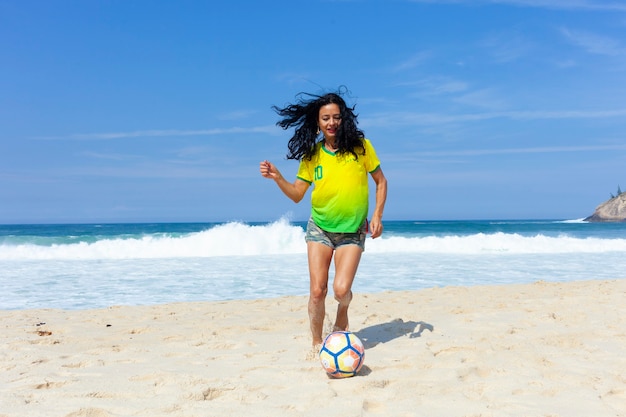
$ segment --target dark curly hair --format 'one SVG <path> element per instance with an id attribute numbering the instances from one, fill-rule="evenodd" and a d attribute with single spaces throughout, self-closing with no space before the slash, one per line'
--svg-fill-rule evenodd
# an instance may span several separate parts
<path id="1" fill-rule="evenodd" d="M 300 93 L 296 96 L 298 99 L 297 103 L 288 105 L 283 108 L 272 106 L 273 110 L 284 118 L 275 124 L 286 130 L 292 127 L 297 128 L 288 143 L 289 152 L 285 158 L 298 160 L 305 159 L 310 160 L 314 154 L 315 147 L 319 135 L 318 120 L 320 108 L 329 104 L 337 104 L 340 110 L 341 123 L 338 129 L 336 139 L 337 153 L 342 154 L 351 153 L 358 159 L 355 149 L 360 149 L 362 154 L 365 152 L 363 141 L 365 137 L 364 132 L 357 128 L 357 116 L 354 112 L 354 107 L 348 107 L 341 95 L 345 90 L 340 90 L 336 93 L 328 93 L 321 96 L 307 93 Z"/>

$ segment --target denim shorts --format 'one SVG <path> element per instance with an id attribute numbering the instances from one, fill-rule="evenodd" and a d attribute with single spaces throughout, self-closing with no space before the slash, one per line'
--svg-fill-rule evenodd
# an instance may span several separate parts
<path id="1" fill-rule="evenodd" d="M 310 218 L 307 225 L 305 240 L 307 242 L 314 242 L 321 243 L 335 249 L 344 245 L 356 245 L 360 247 L 364 250 L 367 228 L 367 221 L 363 223 L 363 224 L 356 233 L 334 233 L 325 231 L 315 224 L 312 218 Z"/>

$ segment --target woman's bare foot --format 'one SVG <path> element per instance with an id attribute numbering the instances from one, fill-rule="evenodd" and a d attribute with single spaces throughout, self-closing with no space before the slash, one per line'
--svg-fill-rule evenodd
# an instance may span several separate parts
<path id="1" fill-rule="evenodd" d="M 314 344 L 308 352 L 307 351 L 306 360 L 309 361 L 318 360 L 319 357 L 319 353 L 321 349 L 322 345 L 321 343 L 317 344 Z"/>
<path id="2" fill-rule="evenodd" d="M 334 327 L 333 331 L 335 332 L 339 331 L 348 332 L 349 330 L 349 328 L 348 327 L 344 328 L 342 328 L 338 326 L 334 326 Z"/>

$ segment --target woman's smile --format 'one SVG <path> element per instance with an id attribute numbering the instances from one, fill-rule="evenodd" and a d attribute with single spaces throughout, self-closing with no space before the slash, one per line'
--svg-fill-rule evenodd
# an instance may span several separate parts
<path id="1" fill-rule="evenodd" d="M 331 138 L 335 138 L 338 129 L 342 121 L 339 107 L 336 103 L 333 103 L 322 106 L 319 111 L 319 115 L 318 124 L 321 131 L 327 139 Z"/>

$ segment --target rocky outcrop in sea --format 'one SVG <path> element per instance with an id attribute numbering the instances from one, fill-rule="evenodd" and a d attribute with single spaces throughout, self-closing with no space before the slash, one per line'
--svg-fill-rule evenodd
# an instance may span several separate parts
<path id="1" fill-rule="evenodd" d="M 622 192 L 603 203 L 598 206 L 592 215 L 584 219 L 585 221 L 594 222 L 626 222 L 626 192 Z"/>

